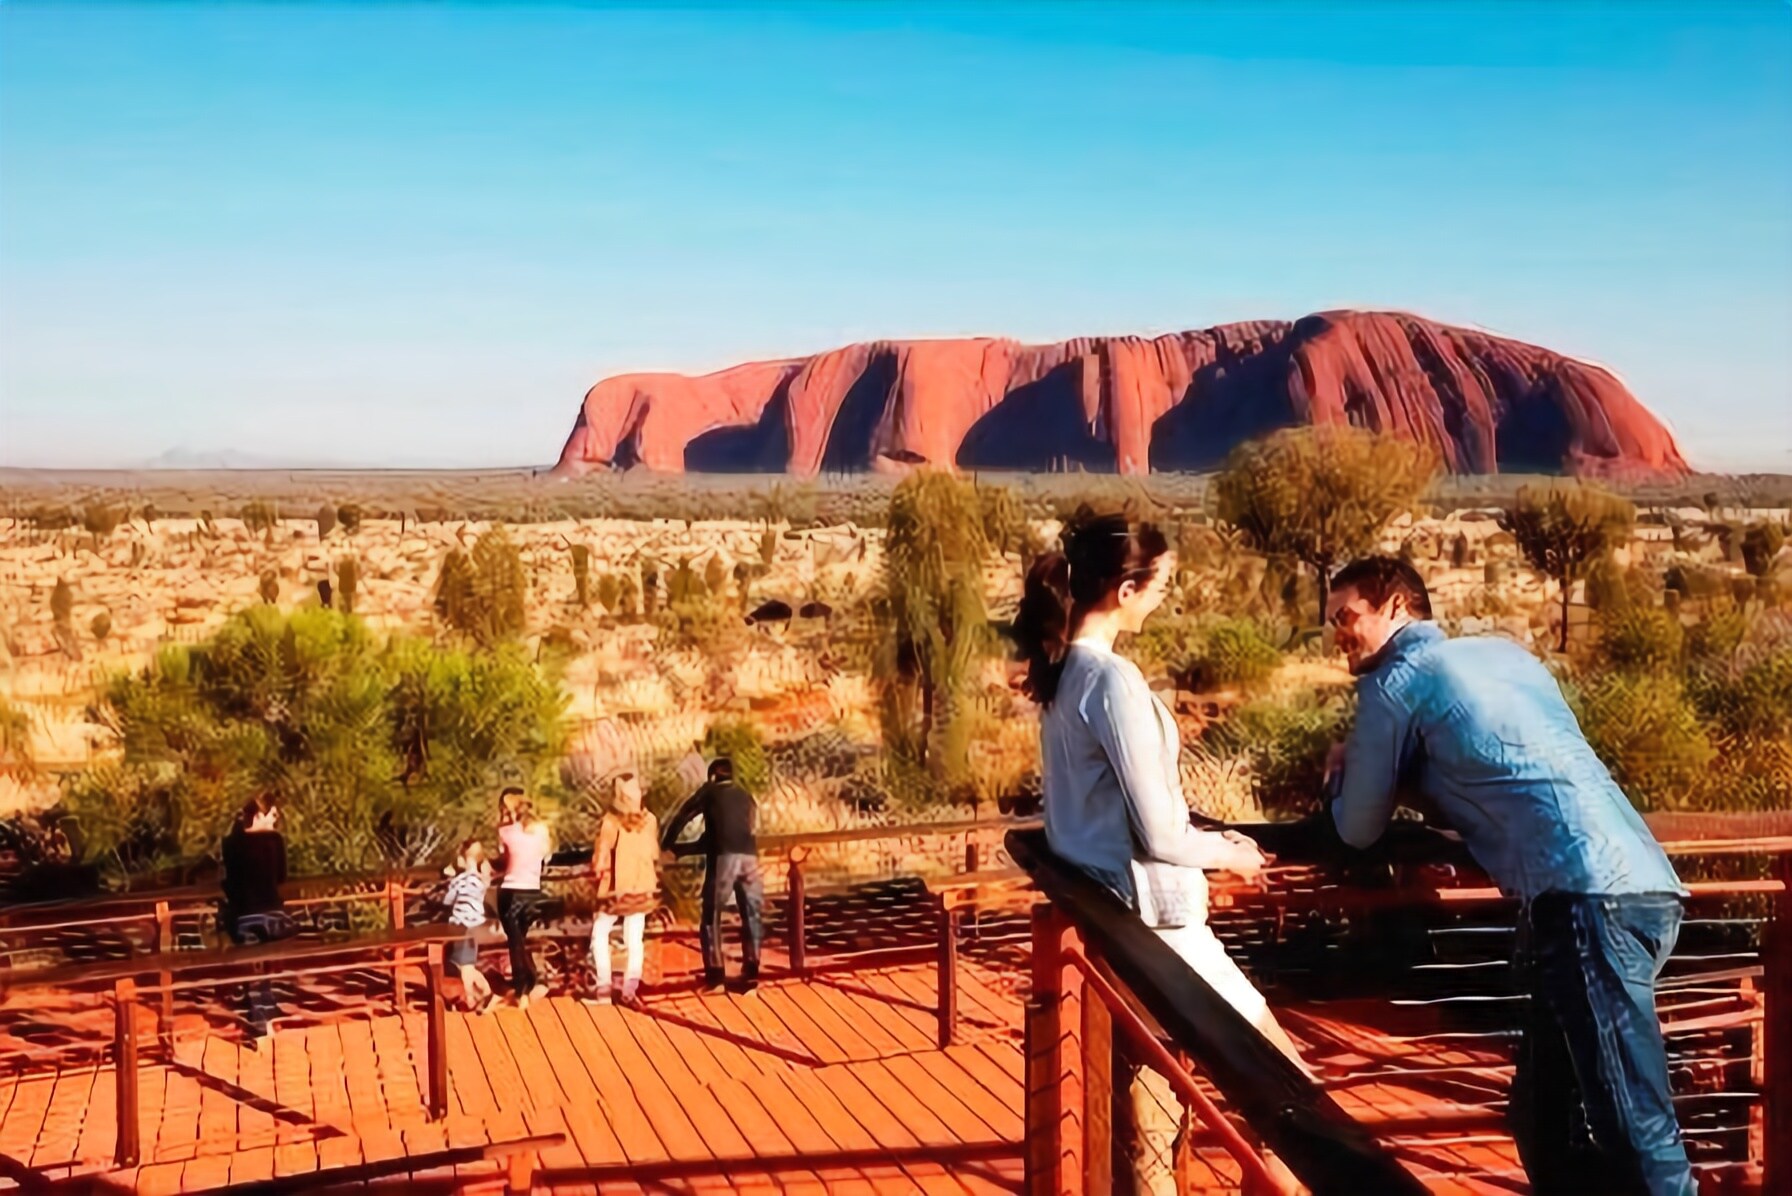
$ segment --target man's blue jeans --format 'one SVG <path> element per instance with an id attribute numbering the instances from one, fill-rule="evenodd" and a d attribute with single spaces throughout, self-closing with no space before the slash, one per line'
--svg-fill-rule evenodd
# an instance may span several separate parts
<path id="1" fill-rule="evenodd" d="M 1537 1196 L 1646 1193 L 1650 1196 L 1694 1196 L 1696 1190 L 1672 1104 L 1666 1054 L 1654 1003 L 1654 984 L 1675 943 L 1684 910 L 1677 895 L 1652 893 L 1623 896 L 1547 894 L 1530 902 L 1519 926 L 1518 961 L 1529 997 L 1528 1018 L 1519 1051 L 1511 1103 L 1512 1131 Z"/>
<path id="2" fill-rule="evenodd" d="M 703 890 L 699 937 L 705 969 L 712 974 L 723 972 L 722 912 L 732 896 L 738 909 L 741 922 L 743 966 L 750 973 L 757 973 L 762 936 L 763 883 L 757 857 L 751 854 L 729 853 L 709 857 Z"/>

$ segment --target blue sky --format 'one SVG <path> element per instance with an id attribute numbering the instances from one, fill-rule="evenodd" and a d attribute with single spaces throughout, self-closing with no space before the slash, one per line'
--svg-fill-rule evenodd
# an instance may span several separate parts
<path id="1" fill-rule="evenodd" d="M 1695 466 L 1792 471 L 1792 4 L 1267 3 L 1081 6 L 1064 3 L 697 8 L 0 4 L 0 464 L 129 464 L 176 446 L 348 463 L 471 465 L 551 462 L 589 384 L 610 373 L 663 368 L 697 371 L 877 337 L 1148 333 L 1348 306 L 1402 308 L 1531 340 L 1611 366 L 1675 428 Z"/>

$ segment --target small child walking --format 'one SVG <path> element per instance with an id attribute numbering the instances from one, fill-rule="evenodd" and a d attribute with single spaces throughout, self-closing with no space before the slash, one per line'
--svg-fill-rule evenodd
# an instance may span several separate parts
<path id="1" fill-rule="evenodd" d="M 478 839 L 470 838 L 463 842 L 453 865 L 445 870 L 450 877 L 444 899 L 450 909 L 449 924 L 467 929 L 465 935 L 449 945 L 445 955 L 446 962 L 457 969 L 462 982 L 465 1009 L 486 1012 L 496 1005 L 497 999 L 489 983 L 477 966 L 478 950 L 475 933 L 487 920 L 485 901 L 492 870 Z"/>
<path id="2" fill-rule="evenodd" d="M 632 773 L 624 773 L 614 780 L 611 810 L 602 817 L 593 863 L 598 895 L 591 943 L 596 975 L 596 991 L 590 1002 L 605 1005 L 612 997 L 611 933 L 620 920 L 627 954 L 620 1001 L 630 1005 L 636 1003 L 643 964 L 646 917 L 658 906 L 658 820 L 644 806 L 639 779 Z"/>

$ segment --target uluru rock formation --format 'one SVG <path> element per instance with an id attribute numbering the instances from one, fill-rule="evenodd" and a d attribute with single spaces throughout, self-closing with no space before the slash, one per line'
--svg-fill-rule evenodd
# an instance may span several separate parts
<path id="1" fill-rule="evenodd" d="M 621 375 L 590 389 L 556 468 L 559 473 L 640 466 L 663 472 L 899 471 L 920 465 L 981 470 L 1196 471 L 1215 468 L 1235 444 L 1281 427 L 1305 423 L 1348 423 L 1409 436 L 1434 446 L 1452 473 L 1557 472 L 1613 477 L 1673 475 L 1688 471 L 1669 431 L 1609 371 L 1540 347 L 1403 314 L 1339 311 L 1282 321 L 1240 323 L 1152 338 L 1096 336 L 1041 346 L 989 338 L 861 343 L 807 357 L 746 364 L 699 377 L 665 373 Z"/>

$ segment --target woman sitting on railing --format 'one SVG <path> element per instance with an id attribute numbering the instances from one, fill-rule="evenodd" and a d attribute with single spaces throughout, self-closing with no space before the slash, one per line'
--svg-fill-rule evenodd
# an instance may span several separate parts
<path id="1" fill-rule="evenodd" d="M 1180 785 L 1178 727 L 1137 666 L 1114 650 L 1118 635 L 1137 632 L 1163 599 L 1176 561 L 1159 529 L 1118 516 L 1086 517 L 1065 532 L 1062 550 L 1039 557 L 1028 572 L 1014 633 L 1028 662 L 1027 691 L 1043 708 L 1041 727 L 1045 829 L 1051 849 L 1120 895 L 1195 972 L 1297 1064 L 1299 1053 L 1248 978 L 1239 969 L 1207 925 L 1207 870 L 1224 870 L 1254 880 L 1267 861 L 1253 840 L 1234 832 L 1195 829 Z M 1175 1107 L 1169 1086 L 1135 1083 L 1133 1097 L 1142 1138 L 1159 1158 L 1138 1160 L 1139 1178 L 1150 1191 L 1167 1172 L 1172 1127 L 1166 1133 L 1161 1109 Z"/>

